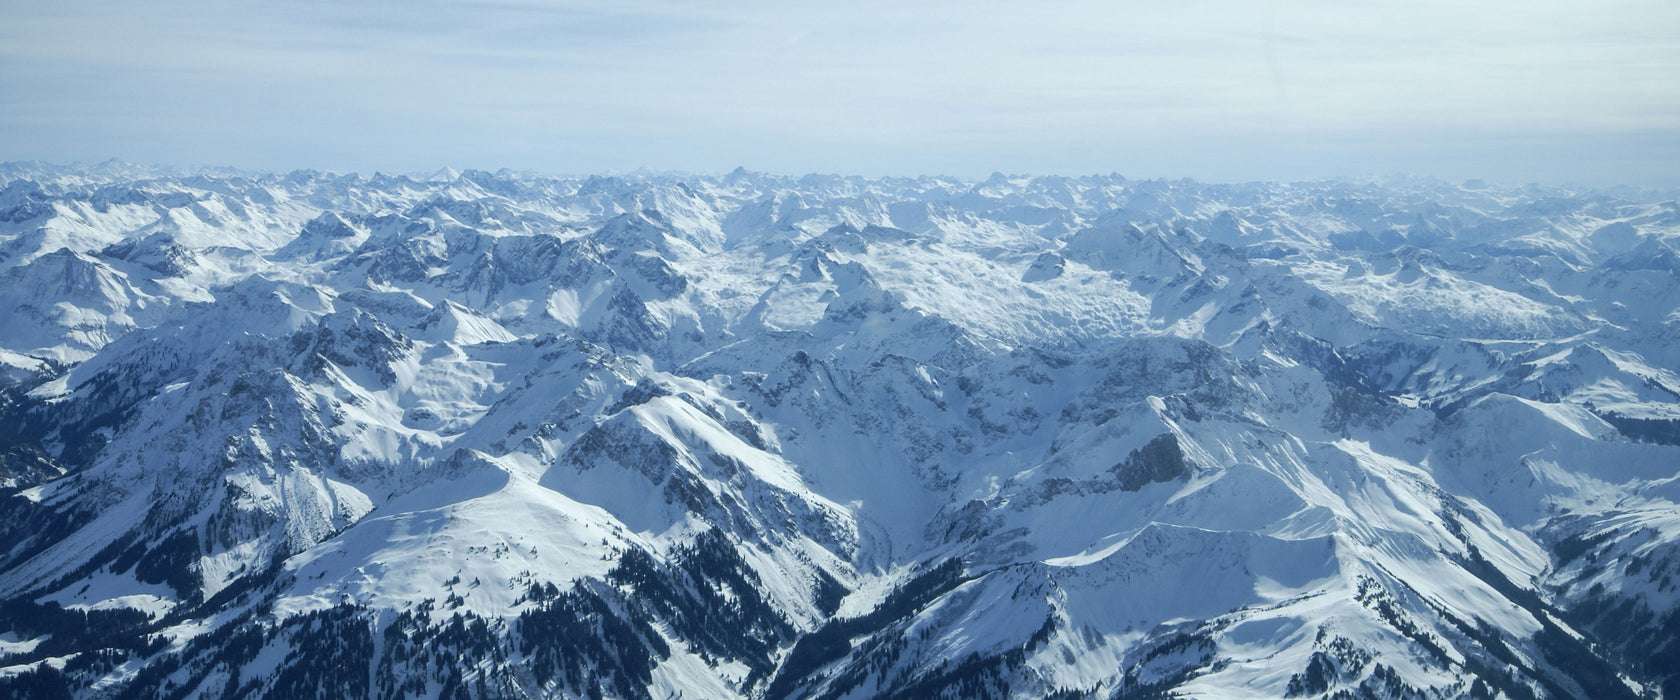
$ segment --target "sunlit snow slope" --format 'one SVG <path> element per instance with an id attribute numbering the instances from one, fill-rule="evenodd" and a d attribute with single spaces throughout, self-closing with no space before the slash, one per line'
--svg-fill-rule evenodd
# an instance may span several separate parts
<path id="1" fill-rule="evenodd" d="M 1089 178 L 891 179 L 762 175 L 544 178 L 513 173 L 449 172 L 432 178 L 0 165 L 0 697 L 837 698 L 1680 697 L 1680 208 L 1672 193 L 1511 188 L 1412 180 L 1232 185 Z"/>

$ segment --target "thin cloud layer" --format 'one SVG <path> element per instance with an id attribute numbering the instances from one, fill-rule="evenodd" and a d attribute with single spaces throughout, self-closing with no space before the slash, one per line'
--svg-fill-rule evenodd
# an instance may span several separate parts
<path id="1" fill-rule="evenodd" d="M 1680 153 L 1680 6 L 1656 0 L 1585 3 L 1342 3 L 1303 0 L 1281 3 L 861 3 L 813 8 L 783 3 L 413 3 L 17 3 L 0 11 L 0 150 L 6 158 L 77 159 L 400 171 L 451 165 L 571 172 L 652 168 L 720 171 L 739 164 L 758 169 L 865 173 L 1105 172 L 1227 180 L 1314 177 L 1403 171 L 1458 178 L 1677 184 Z"/>

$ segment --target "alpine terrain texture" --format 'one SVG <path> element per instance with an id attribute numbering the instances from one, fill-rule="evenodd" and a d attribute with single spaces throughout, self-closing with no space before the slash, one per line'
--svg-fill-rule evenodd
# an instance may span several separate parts
<path id="1" fill-rule="evenodd" d="M 753 174 L 552 179 L 505 172 L 445 172 L 429 178 L 0 165 L 0 696 L 103 698 L 935 698 L 1591 698 L 1680 697 L 1680 209 L 1669 195 L 1409 180 L 1231 185 L 1105 178 L 877 179 Z"/>

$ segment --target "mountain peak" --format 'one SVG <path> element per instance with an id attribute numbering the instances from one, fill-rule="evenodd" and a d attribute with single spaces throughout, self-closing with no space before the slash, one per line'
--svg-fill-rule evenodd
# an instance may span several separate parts
<path id="1" fill-rule="evenodd" d="M 1636 192 L 1461 186 L 1416 179 L 1227 185 L 1103 176 L 959 178 L 660 174 L 550 178 L 507 170 L 394 177 L 4 165 L 0 178 L 0 679 L 0 697 L 247 697 L 431 695 L 457 697 L 1631 697 L 1680 694 L 1674 649 L 1680 531 L 1673 467 L 1680 456 L 1680 223 L 1671 204 Z"/>

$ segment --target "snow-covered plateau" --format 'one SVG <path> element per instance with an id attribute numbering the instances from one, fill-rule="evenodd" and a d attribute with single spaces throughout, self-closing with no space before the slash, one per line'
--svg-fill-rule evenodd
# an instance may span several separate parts
<path id="1" fill-rule="evenodd" d="M 1680 207 L 1673 192 L 1492 186 L 1409 179 L 1237 185 L 1100 177 L 897 178 L 643 175 L 567 179 L 475 171 L 408 177 L 8 164 L 0 167 L 0 696 L 104 698 L 1263 698 L 1680 698 Z"/>

